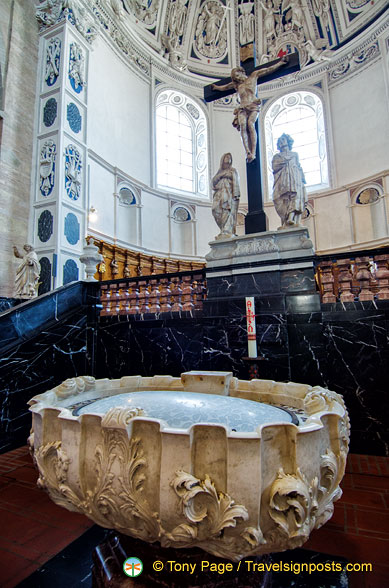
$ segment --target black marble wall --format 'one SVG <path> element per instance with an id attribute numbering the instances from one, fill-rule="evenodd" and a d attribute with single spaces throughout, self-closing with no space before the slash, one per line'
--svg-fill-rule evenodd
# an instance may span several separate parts
<path id="1" fill-rule="evenodd" d="M 347 304 L 347 306 L 323 305 L 322 312 L 291 314 L 286 313 L 260 314 L 257 318 L 258 353 L 264 358 L 259 362 L 259 378 L 281 381 L 292 381 L 324 386 L 343 395 L 349 411 L 352 425 L 351 452 L 364 454 L 389 455 L 387 434 L 388 422 L 388 367 L 389 363 L 388 334 L 389 302 Z M 125 317 L 105 317 L 99 322 L 96 355 L 96 377 L 116 378 L 126 375 L 142 375 L 169 374 L 177 376 L 183 371 L 196 369 L 232 371 L 236 377 L 248 379 L 248 364 L 242 359 L 247 353 L 245 321 L 242 310 L 237 303 L 231 316 L 204 317 L 195 319 L 171 319 L 140 321 L 129 320 Z"/>
<path id="2" fill-rule="evenodd" d="M 148 317 L 145 321 L 124 316 L 97 318 L 96 291 L 98 285 L 76 283 L 39 298 L 36 303 L 23 304 L 0 315 L 0 380 L 1 384 L 0 401 L 1 420 L 0 451 L 23 443 L 28 435 L 30 418 L 26 405 L 27 399 L 56 385 L 68 377 L 85 374 L 113 378 L 129 375 L 178 374 L 195 369 L 232 371 L 239 378 L 248 378 L 248 364 L 242 359 L 247 353 L 246 329 L 243 302 L 235 300 L 218 301 L 216 310 L 208 306 L 206 313 L 192 318 L 188 312 L 183 316 Z M 351 452 L 365 454 L 388 455 L 387 432 L 389 333 L 389 300 L 373 303 L 352 303 L 345 305 L 323 305 L 319 312 L 279 312 L 263 309 L 257 317 L 257 337 L 259 354 L 264 358 L 259 363 L 260 378 L 282 381 L 291 381 L 325 386 L 344 395 L 352 423 Z"/>
<path id="3" fill-rule="evenodd" d="M 20 299 L 10 298 L 4 297 L 0 297 L 0 313 L 4 311 L 8 310 L 14 307 L 22 302 Z"/>
<path id="4" fill-rule="evenodd" d="M 93 305 L 89 287 L 80 283 L 75 283 L 0 314 L 0 453 L 25 443 L 30 430 L 31 416 L 28 410 L 27 402 L 30 398 L 51 388 L 71 376 L 82 375 L 91 371 L 91 359 L 87 349 L 87 342 L 93 352 L 93 326 L 88 326 L 88 320 L 92 325 L 91 314 Z"/>

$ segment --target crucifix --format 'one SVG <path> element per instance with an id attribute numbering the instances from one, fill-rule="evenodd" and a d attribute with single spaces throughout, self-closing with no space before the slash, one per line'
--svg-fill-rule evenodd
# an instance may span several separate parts
<path id="1" fill-rule="evenodd" d="M 296 53 L 287 56 L 284 54 L 278 59 L 257 67 L 253 67 L 252 63 L 247 67 L 240 66 L 232 70 L 230 78 L 224 78 L 217 83 L 208 85 L 204 89 L 204 98 L 207 103 L 237 92 L 240 100 L 240 105 L 234 111 L 234 119 L 232 124 L 240 131 L 242 140 L 246 153 L 246 162 L 248 201 L 248 213 L 245 219 L 245 234 L 267 231 L 267 218 L 263 208 L 263 202 L 259 140 L 260 135 L 259 130 L 258 118 L 260 99 L 256 98 L 256 87 L 260 80 L 263 83 L 300 70 L 298 54 Z"/>

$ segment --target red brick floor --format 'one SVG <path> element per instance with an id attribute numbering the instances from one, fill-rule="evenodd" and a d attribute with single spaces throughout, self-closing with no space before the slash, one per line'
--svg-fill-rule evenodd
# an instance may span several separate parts
<path id="1" fill-rule="evenodd" d="M 37 569 L 72 542 L 94 524 L 83 515 L 70 512 L 54 504 L 45 493 L 36 487 L 37 473 L 27 448 L 23 447 L 0 456 L 0 588 L 12 588 Z"/>
<path id="2" fill-rule="evenodd" d="M 72 542 L 94 523 L 82 515 L 72 513 L 55 505 L 44 492 L 36 487 L 37 474 L 27 449 L 23 447 L 0 456 L 0 588 L 12 588 Z M 343 497 L 336 503 L 333 518 L 320 529 L 313 532 L 304 548 L 345 558 L 351 562 L 373 563 L 373 573 L 354 572 L 349 574 L 350 586 L 354 588 L 383 588 L 389 585 L 389 458 L 357 455 L 349 455 L 345 478 L 342 483 Z"/>
<path id="3" fill-rule="evenodd" d="M 329 522 L 320 529 L 313 532 L 304 548 L 333 555 L 343 556 L 351 562 L 372 563 L 374 570 L 370 573 L 353 572 L 348 575 L 351 588 L 383 588 L 389 585 L 389 458 L 351 454 L 348 459 L 345 476 L 342 482 L 343 496 L 335 505 L 334 515 Z"/>

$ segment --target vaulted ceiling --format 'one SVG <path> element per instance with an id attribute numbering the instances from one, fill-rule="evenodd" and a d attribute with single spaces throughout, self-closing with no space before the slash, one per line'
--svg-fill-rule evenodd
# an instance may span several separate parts
<path id="1" fill-rule="evenodd" d="M 257 63 L 263 63 L 283 54 L 298 51 L 302 65 L 331 56 L 333 52 L 363 30 L 388 7 L 388 0 L 169 0 L 106 0 L 122 23 L 132 29 L 152 50 L 166 57 L 173 68 L 183 71 L 190 71 L 201 75 L 222 77 L 228 75 L 232 67 L 255 55 Z"/>

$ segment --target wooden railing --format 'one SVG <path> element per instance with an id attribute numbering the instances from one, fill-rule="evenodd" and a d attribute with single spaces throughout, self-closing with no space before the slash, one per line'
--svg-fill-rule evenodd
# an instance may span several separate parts
<path id="1" fill-rule="evenodd" d="M 204 297 L 206 296 L 205 271 L 200 271 L 155 275 L 144 277 L 132 278 L 101 283 L 101 294 L 100 299 L 102 306 L 100 316 L 145 315 L 157 317 L 163 313 L 177 313 L 197 311 L 202 310 Z"/>
<path id="2" fill-rule="evenodd" d="M 316 264 L 316 278 L 321 297 L 321 302 L 326 303 L 383 300 L 389 299 L 389 248 L 379 250 L 358 252 L 353 255 L 349 254 L 340 254 L 333 256 L 318 257 Z"/>
<path id="3" fill-rule="evenodd" d="M 87 242 L 90 242 L 98 246 L 99 252 L 103 257 L 103 261 L 98 264 L 97 271 L 94 278 L 100 281 L 114 280 L 145 276 L 192 271 L 201 271 L 205 266 L 204 262 L 183 259 L 165 258 L 126 249 L 97 239 L 91 236 L 87 236 Z"/>
<path id="4" fill-rule="evenodd" d="M 205 269 L 192 271 L 160 274 L 101 282 L 100 289 L 100 299 L 102 308 L 99 316 L 141 316 L 147 318 L 154 318 L 162 316 L 170 316 L 174 313 L 201 311 L 206 294 Z M 383 300 L 389 300 L 389 248 L 371 251 L 355 252 L 355 256 L 348 254 L 337 254 L 333 256 L 317 256 L 315 264 L 315 276 L 322 303 L 326 303 Z"/>

